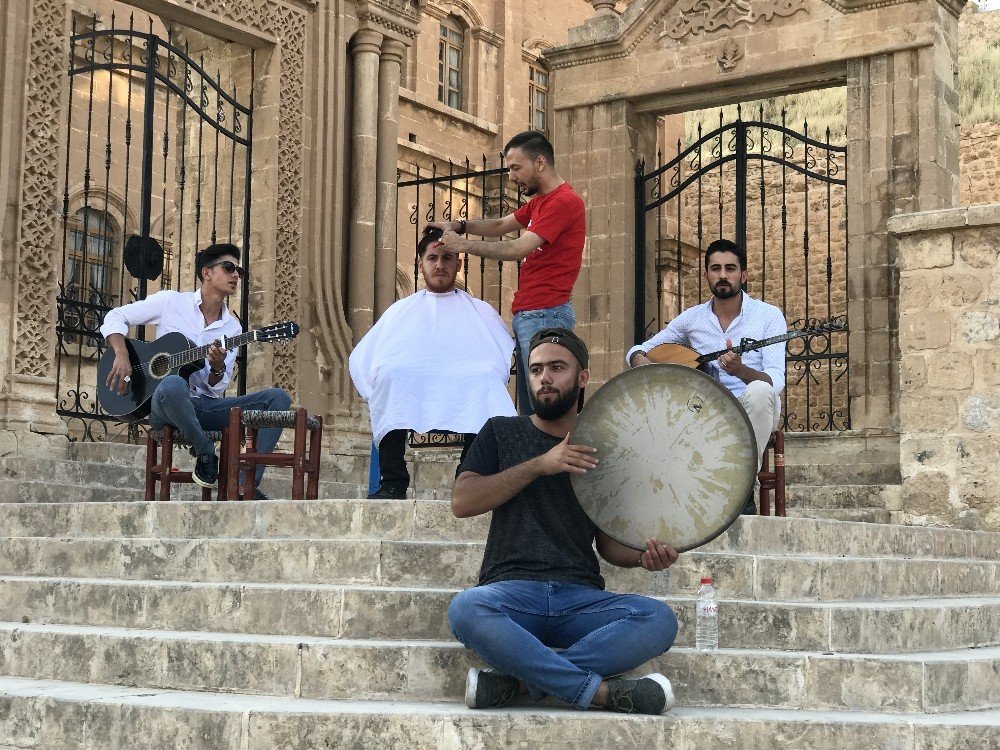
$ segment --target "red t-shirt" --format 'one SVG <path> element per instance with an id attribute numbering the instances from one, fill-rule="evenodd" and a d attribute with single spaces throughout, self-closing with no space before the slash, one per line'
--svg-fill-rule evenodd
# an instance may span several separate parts
<path id="1" fill-rule="evenodd" d="M 512 303 L 512 312 L 550 308 L 563 304 L 569 300 L 581 267 L 585 232 L 585 207 L 582 200 L 566 182 L 545 195 L 537 195 L 515 212 L 514 217 L 525 229 L 542 237 L 546 241 L 523 260 L 520 267 L 519 284 Z"/>

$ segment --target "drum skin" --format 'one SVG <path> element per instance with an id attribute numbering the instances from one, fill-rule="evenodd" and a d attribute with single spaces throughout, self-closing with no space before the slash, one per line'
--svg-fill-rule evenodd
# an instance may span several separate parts
<path id="1" fill-rule="evenodd" d="M 723 532 L 738 517 L 754 484 L 758 457 L 754 436 L 748 417 L 737 399 L 719 382 L 697 370 L 683 365 L 653 364 L 629 370 L 609 380 L 587 401 L 570 436 L 570 443 L 596 447 L 599 466 L 584 474 L 572 474 L 572 485 L 581 506 L 597 527 L 619 542 L 638 550 L 646 549 L 645 540 L 655 538 L 682 552 L 703 545 Z"/>

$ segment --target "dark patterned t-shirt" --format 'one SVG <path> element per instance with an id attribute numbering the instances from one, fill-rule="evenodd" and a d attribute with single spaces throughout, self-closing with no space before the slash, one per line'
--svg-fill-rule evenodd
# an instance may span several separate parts
<path id="1" fill-rule="evenodd" d="M 596 527 L 585 514 L 575 496 L 568 472 L 555 475 L 539 477 L 507 502 L 493 510 L 479 581 L 480 585 L 505 580 L 561 581 L 605 589 L 594 547 Z M 493 417 L 485 425 L 470 448 L 461 470 L 486 476 L 493 475 L 543 454 L 558 444 L 561 440 L 537 429 L 528 417 Z"/>

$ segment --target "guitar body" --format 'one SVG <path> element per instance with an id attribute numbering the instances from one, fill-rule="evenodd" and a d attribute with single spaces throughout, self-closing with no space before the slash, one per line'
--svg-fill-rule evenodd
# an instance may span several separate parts
<path id="1" fill-rule="evenodd" d="M 671 343 L 665 343 L 652 348 L 646 355 L 653 363 L 668 364 L 677 364 L 698 369 L 705 370 L 706 366 L 698 363 L 699 353 L 690 347 L 681 344 Z"/>
<path id="2" fill-rule="evenodd" d="M 174 374 L 179 368 L 168 369 L 158 374 L 151 374 L 149 364 L 159 354 L 171 355 L 180 353 L 190 348 L 193 344 L 180 332 L 170 332 L 150 343 L 126 338 L 126 346 L 134 369 L 127 392 L 121 395 L 106 386 L 107 377 L 114 364 L 115 352 L 110 346 L 102 355 L 98 364 L 97 381 L 98 402 L 106 413 L 127 422 L 134 422 L 142 419 L 150 413 L 152 396 L 157 386 L 167 375 Z"/>

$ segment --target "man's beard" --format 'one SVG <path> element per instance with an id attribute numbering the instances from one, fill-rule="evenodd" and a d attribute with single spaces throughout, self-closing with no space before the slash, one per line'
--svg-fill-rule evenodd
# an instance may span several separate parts
<path id="1" fill-rule="evenodd" d="M 580 389 L 579 385 L 575 385 L 570 390 L 551 401 L 540 401 L 536 393 L 532 392 L 529 397 L 535 413 L 539 418 L 545 421 L 553 421 L 562 417 L 572 409 L 575 409 L 579 398 Z"/>
<path id="2" fill-rule="evenodd" d="M 714 297 L 721 299 L 728 299 L 736 296 L 741 292 L 741 287 L 729 285 L 720 289 L 719 286 L 719 281 L 711 290 Z"/>

